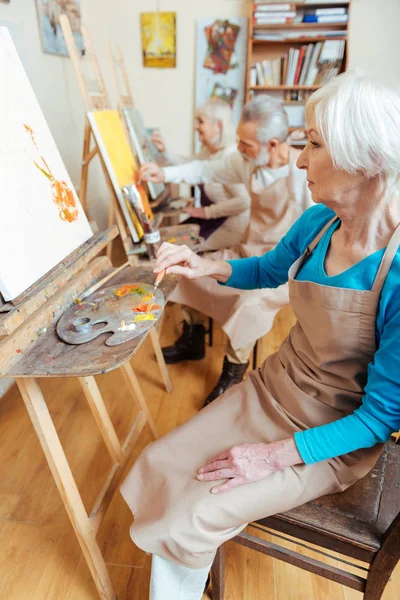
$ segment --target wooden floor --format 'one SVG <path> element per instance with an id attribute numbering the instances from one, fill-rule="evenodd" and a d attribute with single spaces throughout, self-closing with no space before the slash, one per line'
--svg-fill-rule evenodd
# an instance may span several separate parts
<path id="1" fill-rule="evenodd" d="M 56 488 L 18 391 L 15 385 L 0 401 L 0 600 L 96 600 L 98 596 Z M 360 600 L 361 594 L 231 543 L 228 547 L 227 583 L 226 600 Z M 170 395 L 164 391 L 150 343 L 146 342 L 132 362 L 161 434 L 166 433 L 192 416 L 201 408 L 205 396 L 212 388 L 219 375 L 223 356 L 224 336 L 217 328 L 213 349 L 208 347 L 205 361 L 171 366 L 170 372 L 174 388 Z M 74 379 L 41 380 L 41 386 L 87 507 L 91 506 L 109 467 L 109 459 L 80 387 Z M 129 527 L 133 517 L 117 492 L 100 530 L 99 539 L 119 600 L 147 600 L 151 559 L 133 545 L 129 536 Z M 123 382 L 115 373 L 97 378 L 118 433 L 123 438 L 133 418 L 132 404 Z M 289 309 L 284 309 L 278 316 L 273 330 L 262 342 L 260 359 L 275 350 L 288 331 L 292 318 Z M 180 313 L 178 307 L 167 308 L 163 326 L 162 343 L 173 342 L 180 326 Z M 384 600 L 400 599 L 400 572 L 398 568 L 384 595 Z M 141 440 L 141 448 L 149 441 L 146 433 Z"/>

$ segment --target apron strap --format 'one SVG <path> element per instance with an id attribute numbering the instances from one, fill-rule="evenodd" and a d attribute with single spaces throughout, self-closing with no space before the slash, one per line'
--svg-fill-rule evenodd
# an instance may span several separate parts
<path id="1" fill-rule="evenodd" d="M 337 216 L 334 216 L 324 227 L 319 233 L 316 237 L 309 245 L 307 248 L 307 254 L 311 254 L 325 233 L 330 227 L 338 218 Z"/>
<path id="2" fill-rule="evenodd" d="M 372 289 L 373 293 L 374 292 L 380 293 L 384 284 L 388 273 L 391 267 L 393 261 L 396 255 L 398 248 L 400 244 L 400 223 L 395 230 L 388 244 L 380 264 Z"/>

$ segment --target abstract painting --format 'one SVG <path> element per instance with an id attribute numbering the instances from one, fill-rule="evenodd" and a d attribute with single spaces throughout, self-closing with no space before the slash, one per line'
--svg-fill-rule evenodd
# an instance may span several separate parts
<path id="1" fill-rule="evenodd" d="M 54 267 L 79 246 L 93 235 L 83 210 L 18 55 L 7 28 L 0 26 L 0 71 L 7 85 L 2 87 L 0 98 L 0 129 L 1 133 L 0 158 L 0 291 L 6 301 L 14 299 Z"/>
<path id="2" fill-rule="evenodd" d="M 205 27 L 205 34 L 208 46 L 204 62 L 204 67 L 210 69 L 215 73 L 219 73 L 226 74 L 229 69 L 238 67 L 236 60 L 232 61 L 236 42 L 241 28 L 228 20 L 216 20 L 209 26 Z"/>
<path id="3" fill-rule="evenodd" d="M 214 87 L 210 97 L 213 99 L 221 99 L 228 103 L 232 109 L 236 97 L 238 92 L 238 90 L 231 87 L 221 85 L 220 83 L 215 83 Z"/>
<path id="4" fill-rule="evenodd" d="M 134 242 L 139 242 L 143 235 L 143 230 L 131 206 L 125 201 L 122 191 L 122 187 L 134 184 L 140 196 L 144 211 L 149 219 L 153 217 L 145 187 L 139 180 L 139 169 L 131 149 L 119 112 L 115 110 L 88 112 L 88 118 L 103 160 L 105 164 L 117 198 Z"/>
<path id="5" fill-rule="evenodd" d="M 66 14 L 69 19 L 75 40 L 79 50 L 83 52 L 84 47 L 83 38 L 81 32 L 81 15 L 80 0 L 36 0 L 38 12 L 42 41 L 43 51 L 46 53 L 68 56 L 68 51 L 59 19 L 61 14 Z"/>
<path id="6" fill-rule="evenodd" d="M 196 107 L 200 106 L 210 98 L 220 98 L 228 102 L 233 110 L 233 119 L 236 126 L 239 121 L 245 97 L 245 83 L 247 54 L 248 20 L 244 17 L 231 17 L 227 19 L 202 18 L 197 21 L 196 72 Z M 199 150 L 199 146 L 196 142 L 196 150 Z"/>
<path id="7" fill-rule="evenodd" d="M 176 68 L 176 13 L 172 12 L 157 12 L 141 13 L 141 27 L 142 41 L 143 67 L 160 68 Z"/>
<path id="8" fill-rule="evenodd" d="M 156 162 L 159 155 L 156 147 L 150 140 L 150 136 L 143 121 L 140 111 L 136 108 L 124 108 L 123 111 L 129 134 L 133 150 L 138 160 L 141 165 L 147 162 Z M 149 182 L 147 185 L 152 200 L 156 200 L 159 195 L 165 192 L 165 186 L 162 184 L 156 184 Z"/>

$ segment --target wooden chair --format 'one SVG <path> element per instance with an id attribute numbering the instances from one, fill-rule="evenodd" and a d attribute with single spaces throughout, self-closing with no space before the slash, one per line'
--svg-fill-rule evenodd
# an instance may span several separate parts
<path id="1" fill-rule="evenodd" d="M 386 444 L 383 452 L 374 469 L 364 478 L 342 493 L 330 495 L 309 503 L 299 508 L 254 522 L 250 526 L 256 532 L 260 530 L 277 538 L 276 544 L 246 532 L 239 533 L 232 541 L 263 553 L 364 593 L 364 600 L 379 600 L 400 557 L 400 446 L 391 441 Z M 339 558 L 342 568 L 332 566 L 279 545 L 279 539 L 289 541 L 331 558 L 338 559 L 328 553 L 333 551 L 367 564 L 361 565 Z M 225 545 L 218 552 L 212 568 L 212 600 L 224 600 L 224 588 Z M 347 565 L 361 569 L 363 576 L 344 570 Z M 320 547 L 309 547 L 304 541 Z M 297 539 L 288 539 L 285 534 Z"/>

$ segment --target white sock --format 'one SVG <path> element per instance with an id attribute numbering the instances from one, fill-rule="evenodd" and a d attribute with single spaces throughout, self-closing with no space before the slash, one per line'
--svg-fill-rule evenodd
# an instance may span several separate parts
<path id="1" fill-rule="evenodd" d="M 155 555 L 152 555 L 152 564 L 150 588 L 150 600 L 201 600 L 207 579 L 211 566 L 201 569 L 191 569 L 178 564 Z"/>

